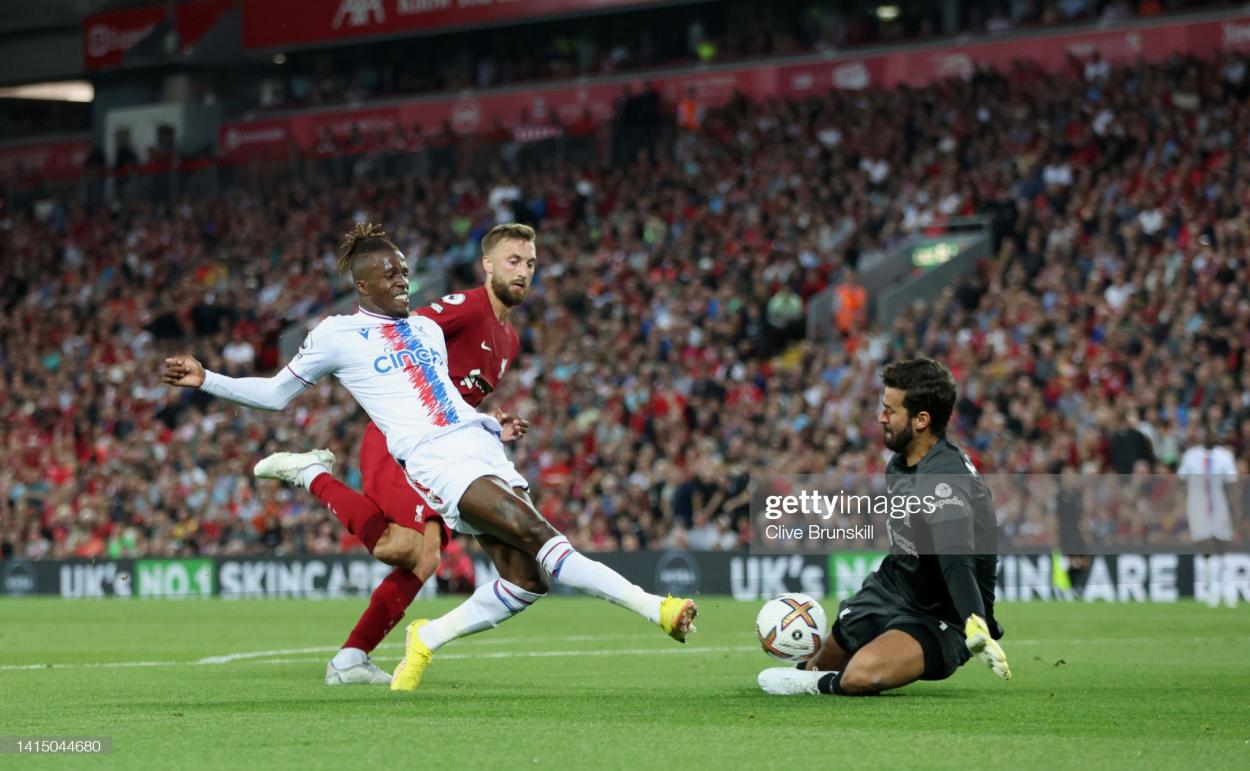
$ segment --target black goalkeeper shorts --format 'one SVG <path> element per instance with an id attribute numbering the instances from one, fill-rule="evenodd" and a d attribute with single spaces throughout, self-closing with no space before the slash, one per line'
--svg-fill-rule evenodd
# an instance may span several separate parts
<path id="1" fill-rule="evenodd" d="M 858 592 L 841 603 L 831 632 L 839 645 L 851 655 L 888 630 L 896 629 L 912 636 L 921 646 L 924 656 L 923 680 L 942 680 L 949 677 L 970 658 L 962 630 L 947 621 L 919 613 L 903 606 L 898 599 L 883 591 L 872 583 L 868 583 Z"/>

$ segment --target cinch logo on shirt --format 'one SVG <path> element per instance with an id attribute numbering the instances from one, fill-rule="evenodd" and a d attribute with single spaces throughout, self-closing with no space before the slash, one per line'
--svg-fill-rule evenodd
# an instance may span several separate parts
<path id="1" fill-rule="evenodd" d="M 435 365 L 443 362 L 426 345 L 406 319 L 395 323 L 382 326 L 380 330 L 382 336 L 391 347 L 392 353 L 374 359 L 374 368 L 381 374 L 396 370 L 403 372 L 416 393 L 430 420 L 435 426 L 443 427 L 460 422 L 460 417 Z"/>
<path id="2" fill-rule="evenodd" d="M 436 364 L 437 360 L 431 352 L 424 348 L 415 351 L 406 349 L 393 352 L 377 357 L 373 363 L 373 368 L 380 374 L 385 374 L 396 369 L 403 369 L 407 366 L 415 366 L 419 364 L 430 365 Z"/>

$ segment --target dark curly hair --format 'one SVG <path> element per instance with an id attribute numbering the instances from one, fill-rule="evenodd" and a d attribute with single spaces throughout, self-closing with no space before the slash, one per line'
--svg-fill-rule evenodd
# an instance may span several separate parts
<path id="1" fill-rule="evenodd" d="M 883 384 L 887 387 L 904 391 L 903 406 L 911 418 L 920 412 L 927 412 L 930 416 L 930 429 L 935 436 L 944 434 L 957 398 L 957 386 L 952 374 L 944 365 L 930 358 L 916 358 L 892 363 L 884 368 L 882 375 Z"/>

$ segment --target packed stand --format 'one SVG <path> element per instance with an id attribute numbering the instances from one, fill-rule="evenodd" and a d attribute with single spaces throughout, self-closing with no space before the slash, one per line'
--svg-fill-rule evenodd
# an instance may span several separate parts
<path id="1" fill-rule="evenodd" d="M 355 547 L 323 506 L 305 492 L 251 479 L 250 466 L 267 452 L 329 446 L 349 484 L 360 487 L 354 452 L 365 419 L 345 390 L 325 380 L 280 414 L 252 411 L 159 385 L 160 360 L 171 351 L 194 352 L 209 368 L 239 374 L 273 372 L 280 329 L 321 313 L 350 287 L 333 273 L 335 241 L 356 220 L 380 221 L 410 257 L 449 266 L 459 287 L 477 284 L 476 239 L 496 222 L 515 218 L 538 225 L 540 265 L 532 295 L 514 314 L 524 354 L 492 401 L 534 422 L 514 453 L 543 513 L 582 549 L 739 548 L 745 545 L 748 477 L 765 471 L 882 470 L 886 459 L 876 424 L 879 365 L 887 359 L 925 352 L 950 364 L 962 387 L 951 433 L 986 472 L 1167 470 L 1202 425 L 1215 431 L 1250 472 L 1250 304 L 1245 259 L 1250 240 L 1250 190 L 1246 170 L 1250 86 L 1244 57 L 1131 69 L 1084 68 L 1055 77 L 1027 67 L 915 89 L 832 94 L 805 102 L 732 103 L 631 166 L 603 170 L 556 164 L 540 172 L 447 179 L 359 177 L 348 189 L 313 180 L 162 209 L 133 203 L 90 213 L 64 203 L 39 215 L 11 213 L 0 229 L 3 446 L 8 462 L 0 472 L 0 549 L 6 558 L 325 552 Z M 859 319 L 837 345 L 813 344 L 796 335 L 794 310 L 830 284 L 851 284 L 860 261 L 952 216 L 978 213 L 993 217 L 998 255 L 936 303 L 916 307 L 883 326 Z M 1046 542 L 1047 534 L 1007 511 L 1003 529 L 1012 543 Z M 1126 511 L 1109 534 L 1133 534 L 1141 525 Z"/>
<path id="2" fill-rule="evenodd" d="M 557 20 L 528 25 L 281 55 L 272 66 L 252 62 L 226 78 L 229 105 L 238 102 L 268 110 L 365 102 L 372 99 L 608 75 L 670 67 L 845 50 L 867 46 L 929 41 L 961 35 L 999 35 L 1021 30 L 1096 22 L 1109 23 L 1231 5 L 1217 0 L 1057 0 L 979 0 L 959 3 L 953 14 L 946 13 L 942 3 L 914 2 L 851 4 L 829 0 L 761 5 L 745 0 L 644 8 L 594 17 Z"/>

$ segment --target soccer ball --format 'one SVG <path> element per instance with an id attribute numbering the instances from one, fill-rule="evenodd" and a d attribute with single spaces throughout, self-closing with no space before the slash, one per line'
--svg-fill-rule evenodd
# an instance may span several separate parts
<path id="1" fill-rule="evenodd" d="M 761 608 L 756 620 L 756 631 L 764 652 L 783 661 L 796 662 L 807 658 L 818 651 L 828 627 L 826 614 L 818 602 L 809 596 L 798 593 L 786 593 L 770 600 Z"/>

